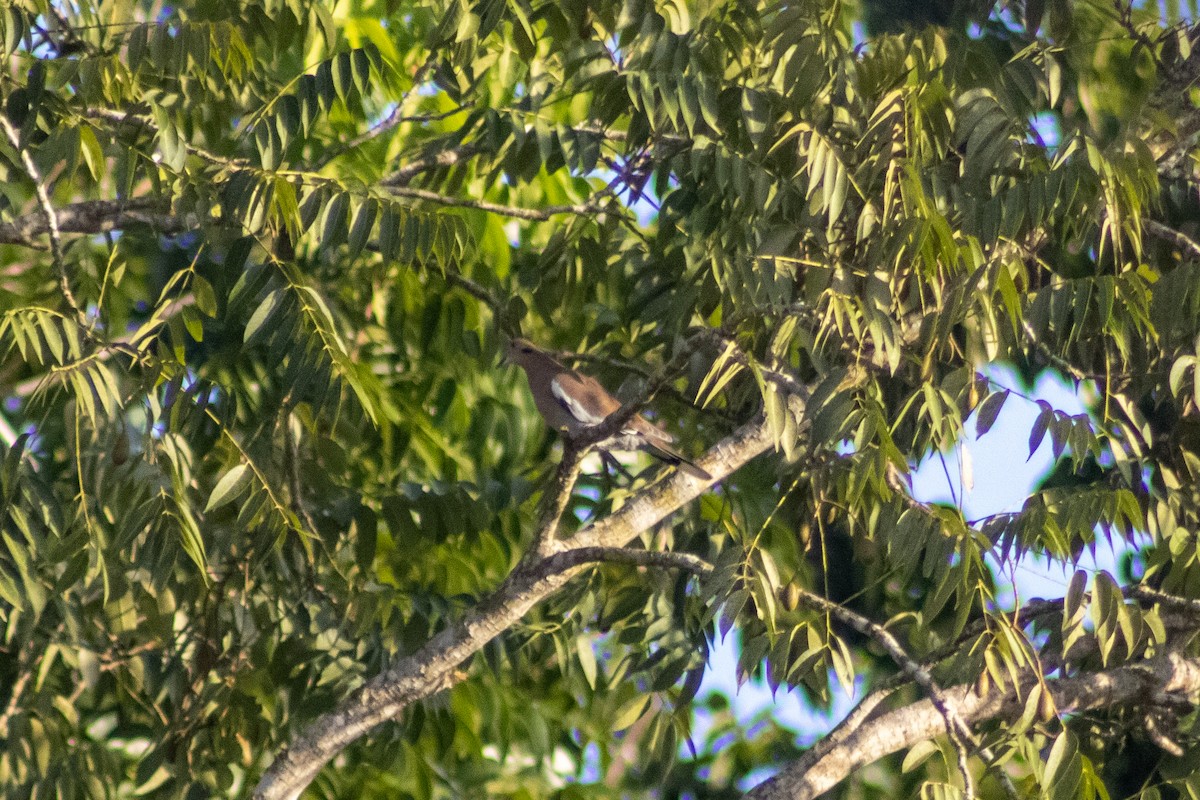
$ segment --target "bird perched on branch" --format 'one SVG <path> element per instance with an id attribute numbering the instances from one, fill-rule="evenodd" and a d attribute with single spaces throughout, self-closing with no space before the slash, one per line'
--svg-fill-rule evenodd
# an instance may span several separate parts
<path id="1" fill-rule="evenodd" d="M 549 354 L 521 337 L 509 342 L 505 359 L 524 368 L 536 406 L 549 426 L 573 436 L 600 423 L 623 406 L 598 381 L 563 365 Z M 711 474 L 689 460 L 672 447 L 673 436 L 638 414 L 630 418 L 621 431 L 610 440 L 600 443 L 600 447 L 624 450 L 633 449 L 643 450 L 658 459 L 702 480 L 712 480 Z"/>

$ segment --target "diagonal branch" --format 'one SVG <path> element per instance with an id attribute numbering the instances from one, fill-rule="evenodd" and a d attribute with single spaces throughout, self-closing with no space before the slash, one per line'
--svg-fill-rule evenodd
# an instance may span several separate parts
<path id="1" fill-rule="evenodd" d="M 923 690 L 944 720 L 946 732 L 954 745 L 958 755 L 958 768 L 964 784 L 964 795 L 972 799 L 975 795 L 974 781 L 968 766 L 968 746 L 979 748 L 979 742 L 959 713 L 955 704 L 935 682 L 929 671 L 909 655 L 892 633 L 882 626 L 851 610 L 805 589 L 799 588 L 799 601 L 809 607 L 829 614 L 881 645 L 895 663 Z"/>
<path id="2" fill-rule="evenodd" d="M 410 88 L 395 105 L 390 114 L 372 126 L 365 132 L 344 143 L 328 147 L 326 151 L 312 166 L 312 171 L 319 171 L 325 166 L 345 153 L 357 148 L 368 142 L 389 132 L 407 120 L 406 110 L 412 97 L 417 96 L 429 73 L 437 63 L 436 51 L 430 53 L 422 64 L 413 75 Z"/>
<path id="3" fill-rule="evenodd" d="M 424 647 L 356 690 L 330 712 L 324 714 L 299 733 L 262 776 L 253 796 L 258 800 L 291 800 L 297 797 L 330 759 L 381 723 L 395 717 L 413 703 L 452 686 L 465 678 L 458 666 L 522 618 L 533 607 L 558 592 L 583 566 L 565 566 L 551 559 L 527 556 L 492 594 L 430 640 Z M 589 546 L 622 546 L 702 493 L 705 484 L 678 472 L 644 492 L 616 512 L 575 536 Z M 700 462 L 718 481 L 772 446 L 772 436 L 767 422 L 759 420 L 745 426 L 712 448 Z"/>
<path id="4" fill-rule="evenodd" d="M 1152 219 L 1144 219 L 1141 223 L 1144 230 L 1149 233 L 1174 245 L 1182 252 L 1188 253 L 1193 258 L 1200 257 L 1200 244 L 1183 233 Z"/>
<path id="5" fill-rule="evenodd" d="M 33 183 L 36 195 L 44 218 L 45 228 L 49 236 L 52 259 L 59 276 L 60 287 L 66 301 L 81 319 L 86 319 L 86 314 L 74 295 L 64 261 L 58 217 L 48 194 L 45 180 L 29 152 L 22 144 L 20 135 L 4 114 L 0 114 L 0 125 L 11 145 L 17 152 L 26 172 Z"/>
<path id="6" fill-rule="evenodd" d="M 856 771 L 881 758 L 942 734 L 945 728 L 944 719 L 931 700 L 922 700 L 872 719 L 839 742 L 814 765 L 800 759 L 748 793 L 747 800 L 815 800 Z M 1200 659 L 1169 653 L 1157 657 L 1112 669 L 1044 681 L 1057 709 L 1064 714 L 1145 702 L 1158 695 L 1193 695 L 1200 690 Z M 993 720 L 1014 720 L 1022 715 L 1026 694 L 1039 678 L 1029 670 L 1018 687 L 996 688 L 982 697 L 966 684 L 944 689 L 945 695 L 968 725 L 976 725 Z"/>

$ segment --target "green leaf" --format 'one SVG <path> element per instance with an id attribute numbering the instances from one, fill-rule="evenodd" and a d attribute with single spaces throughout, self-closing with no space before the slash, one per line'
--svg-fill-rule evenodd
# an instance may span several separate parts
<path id="1" fill-rule="evenodd" d="M 371 86 L 370 80 L 371 74 L 371 61 L 367 49 L 359 48 L 351 52 L 352 70 L 356 86 L 362 95 L 368 94 Z M 374 48 L 369 43 L 366 48 Z"/>
<path id="2" fill-rule="evenodd" d="M 1056 739 L 1050 750 L 1042 782 L 1043 796 L 1051 800 L 1075 800 L 1083 775 L 1077 740 L 1074 734 L 1065 729 Z"/>
<path id="3" fill-rule="evenodd" d="M 707 373 L 696 393 L 696 403 L 701 408 L 706 408 L 728 385 L 743 369 L 742 364 L 732 361 L 737 351 L 737 345 L 731 341 L 724 348 Z"/>
<path id="4" fill-rule="evenodd" d="M 596 689 L 597 663 L 594 650 L 594 642 L 590 635 L 584 634 L 576 637 L 575 646 L 581 668 L 590 688 Z"/>
<path id="5" fill-rule="evenodd" d="M 236 499 L 249 484 L 253 475 L 247 464 L 238 464 L 231 469 L 218 481 L 211 494 L 204 510 L 205 514 Z"/>
<path id="6" fill-rule="evenodd" d="M 286 149 L 291 141 L 301 137 L 304 133 L 303 129 L 302 114 L 299 100 L 293 95 L 287 95 L 280 99 L 274 122 L 276 131 L 281 147 L 281 151 Z"/>
<path id="7" fill-rule="evenodd" d="M 24 10 L 12 4 L 5 9 L 4 18 L 4 54 L 10 54 L 15 53 L 25 35 L 27 29 Z"/>
<path id="8" fill-rule="evenodd" d="M 173 515 L 179 526 L 182 544 L 185 552 L 197 566 L 206 585 L 208 583 L 207 562 L 203 537 L 189 507 L 183 503 L 186 497 L 177 497 L 177 513 Z"/>
<path id="9" fill-rule="evenodd" d="M 355 515 L 352 536 L 355 546 L 355 559 L 360 569 L 368 574 L 373 568 L 377 552 L 378 540 L 378 521 L 374 513 L 367 506 L 361 506 L 359 512 Z"/>
<path id="10" fill-rule="evenodd" d="M 326 208 L 323 226 L 322 247 L 332 248 L 342 243 L 346 237 L 348 224 L 347 217 L 350 199 L 347 193 L 336 193 Z"/>
<path id="11" fill-rule="evenodd" d="M 326 60 L 319 65 L 315 78 L 315 88 L 322 107 L 328 112 L 337 96 L 333 74 L 332 61 Z"/>
<path id="12" fill-rule="evenodd" d="M 196 300 L 197 309 L 208 316 L 214 318 L 218 316 L 218 306 L 215 293 L 210 282 L 201 276 L 195 275 L 192 279 L 191 288 Z"/>
<path id="13" fill-rule="evenodd" d="M 909 773 L 926 761 L 931 756 L 940 751 L 936 744 L 931 740 L 925 740 L 914 745 L 906 755 L 903 761 L 901 769 L 903 773 Z"/>
<path id="14" fill-rule="evenodd" d="M 613 732 L 620 732 L 627 729 L 640 719 L 650 703 L 650 696 L 637 696 L 625 702 L 617 712 L 612 723 Z"/>
<path id="15" fill-rule="evenodd" d="M 399 259 L 401 245 L 400 236 L 402 221 L 401 210 L 393 204 L 384 204 L 379 226 L 379 243 L 380 253 L 385 262 L 393 262 Z"/>
<path id="16" fill-rule="evenodd" d="M 356 216 L 348 238 L 348 257 L 352 260 L 357 258 L 362 251 L 373 229 L 379 205 L 378 201 L 369 198 L 360 208 Z"/>
<path id="17" fill-rule="evenodd" d="M 332 77 L 337 94 L 345 103 L 354 89 L 354 76 L 351 56 L 349 52 L 341 52 L 333 59 L 332 70 Z"/>
<path id="18" fill-rule="evenodd" d="M 248 345 L 258 340 L 267 329 L 266 325 L 283 304 L 284 292 L 280 289 L 275 289 L 267 294 L 251 316 L 246 326 L 243 336 L 243 341 Z"/>
<path id="19" fill-rule="evenodd" d="M 101 146 L 91 126 L 84 124 L 78 130 L 80 142 L 81 154 L 93 180 L 100 180 L 107 172 L 107 167 Z"/>

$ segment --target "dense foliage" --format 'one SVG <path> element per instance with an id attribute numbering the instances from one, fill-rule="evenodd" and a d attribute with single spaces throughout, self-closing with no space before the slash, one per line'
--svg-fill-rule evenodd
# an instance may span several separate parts
<path id="1" fill-rule="evenodd" d="M 830 767 L 840 797 L 940 796 L 1173 797 L 1200 793 L 1194 718 L 1200 610 L 1200 206 L 1196 193 L 1197 63 L 1178 7 L 1064 0 L 1000 7 L 942 3 L 907 19 L 899 6 L 706 0 L 270 0 L 193 3 L 12 0 L 0 11 L 0 396 L 0 538 L 0 784 L 8 797 L 248 796 L 265 773 L 279 779 L 344 709 L 375 702 L 363 681 L 407 680 L 395 720 L 349 734 L 308 790 L 329 797 L 732 797 L 779 769 L 761 796 L 809 797 L 803 777 Z M 981 520 L 912 499 L 904 476 L 925 453 L 954 447 L 966 425 L 990 428 L 1008 396 L 978 372 L 994 360 L 1091 384 L 1099 398 L 1091 415 L 1070 417 L 1046 405 L 1015 460 L 1050 438 L 1061 469 L 1019 512 Z M 639 461 L 634 481 L 592 467 L 577 481 L 535 412 L 519 371 L 497 364 L 506 338 L 520 332 L 652 407 L 690 453 L 722 480 L 696 500 L 692 479 Z M 692 738 L 693 701 L 712 640 L 731 631 L 741 639 L 740 671 L 824 705 L 835 682 L 883 687 L 832 739 L 805 753 L 773 722 L 742 731 L 718 698 L 707 737 Z M 1065 600 L 1004 606 L 985 557 L 1044 553 L 1062 562 L 1141 534 L 1151 542 L 1123 575 L 1077 575 Z M 928 706 L 937 725 L 880 751 L 880 710 L 917 715 Z M 622 540 L 579 538 L 605 519 L 632 520 Z M 542 594 L 555 548 L 577 560 Z M 838 741 L 873 761 L 839 762 Z"/>

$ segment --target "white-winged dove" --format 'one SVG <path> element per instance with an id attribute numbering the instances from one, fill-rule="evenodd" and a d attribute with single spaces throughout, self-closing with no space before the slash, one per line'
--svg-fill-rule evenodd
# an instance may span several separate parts
<path id="1" fill-rule="evenodd" d="M 623 405 L 597 381 L 565 366 L 527 340 L 517 337 L 509 343 L 505 359 L 524 368 L 536 407 L 550 426 L 572 435 L 599 424 Z M 640 449 L 702 480 L 711 480 L 712 476 L 671 447 L 672 436 L 640 415 L 629 418 L 624 428 L 614 439 L 619 443 L 614 449 Z"/>

